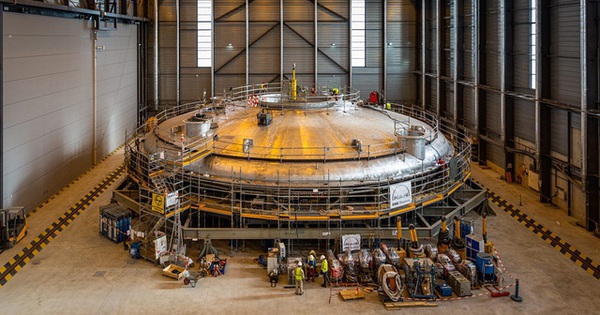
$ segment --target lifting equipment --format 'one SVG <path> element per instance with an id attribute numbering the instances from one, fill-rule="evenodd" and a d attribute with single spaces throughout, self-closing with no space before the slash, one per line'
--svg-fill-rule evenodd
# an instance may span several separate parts
<path id="1" fill-rule="evenodd" d="M 25 213 L 23 207 L 11 207 L 13 208 L 0 209 L 0 249 L 6 249 L 11 248 L 18 242 L 26 236 L 27 232 L 27 222 Z"/>

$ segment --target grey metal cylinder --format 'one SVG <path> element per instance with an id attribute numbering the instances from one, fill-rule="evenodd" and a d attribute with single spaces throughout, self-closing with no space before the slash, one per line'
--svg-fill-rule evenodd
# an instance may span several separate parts
<path id="1" fill-rule="evenodd" d="M 202 136 L 203 138 L 210 129 L 211 125 L 211 119 L 199 118 L 193 117 L 193 119 L 186 120 L 185 124 L 186 128 L 186 138 L 192 138 Z"/>

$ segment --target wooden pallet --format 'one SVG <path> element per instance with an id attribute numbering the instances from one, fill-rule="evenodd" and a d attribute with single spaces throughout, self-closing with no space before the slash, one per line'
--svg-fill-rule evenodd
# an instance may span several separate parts
<path id="1" fill-rule="evenodd" d="M 339 292 L 341 297 L 345 301 L 349 300 L 364 299 L 365 297 L 362 291 L 363 290 L 351 289 L 345 289 L 347 290 L 342 290 Z"/>

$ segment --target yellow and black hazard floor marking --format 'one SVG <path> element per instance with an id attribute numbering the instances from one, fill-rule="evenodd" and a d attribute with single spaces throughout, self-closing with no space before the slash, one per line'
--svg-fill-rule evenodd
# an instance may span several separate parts
<path id="1" fill-rule="evenodd" d="M 116 181 L 125 170 L 125 166 L 121 165 L 109 175 L 91 191 L 82 198 L 58 219 L 54 222 L 17 254 L 7 262 L 4 266 L 0 267 L 0 287 L 3 286 L 44 248 L 77 217 L 111 185 Z"/>
<path id="2" fill-rule="evenodd" d="M 507 201 L 492 191 L 486 188 L 488 193 L 488 200 L 496 205 L 545 241 L 573 262 L 585 270 L 597 279 L 600 280 L 600 266 L 580 251 L 540 224 L 536 222 L 533 218 L 522 212 Z"/>
<path id="3" fill-rule="evenodd" d="M 52 195 L 47 199 L 35 208 L 27 212 L 26 216 L 29 217 L 43 207 L 49 203 L 65 191 L 76 183 L 82 178 L 93 170 L 99 165 L 113 155 L 125 145 L 122 145 L 113 151 L 105 157 L 95 165 L 91 167 L 86 171 L 82 174 L 73 180 L 68 184 Z"/>

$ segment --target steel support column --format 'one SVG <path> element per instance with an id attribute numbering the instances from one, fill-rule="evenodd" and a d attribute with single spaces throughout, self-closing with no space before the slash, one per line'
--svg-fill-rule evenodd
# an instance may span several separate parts
<path id="1" fill-rule="evenodd" d="M 535 129 L 537 164 L 537 168 L 539 172 L 541 185 L 540 202 L 550 202 L 552 193 L 551 188 L 552 159 L 550 155 L 551 147 L 551 108 L 542 103 L 541 99 L 551 99 L 551 86 L 550 82 L 551 74 L 551 53 L 550 48 L 551 38 L 550 34 L 551 16 L 550 0 L 538 0 L 536 32 L 537 34 L 537 43 L 536 58 L 537 64 L 536 89 L 535 94 L 536 98 L 535 105 Z"/>
<path id="2" fill-rule="evenodd" d="M 452 49 L 454 64 L 452 69 L 453 91 L 453 127 L 456 128 L 461 120 L 462 123 L 463 115 L 462 87 L 460 86 L 458 81 L 463 78 L 464 59 L 463 55 L 464 47 L 463 49 L 464 36 L 463 21 L 460 17 L 460 14 L 463 10 L 463 0 L 454 0 L 451 7 L 452 13 L 452 28 L 454 31 L 454 35 L 452 43 Z"/>
<path id="3" fill-rule="evenodd" d="M 280 14 L 280 83 L 283 88 L 284 74 L 284 42 L 283 38 L 284 34 L 284 25 L 283 4 L 283 0 L 280 0 L 279 4 Z"/>
<path id="4" fill-rule="evenodd" d="M 179 106 L 181 102 L 181 53 L 180 45 L 181 47 L 180 36 L 181 27 L 180 14 L 180 0 L 176 0 L 176 9 L 175 7 L 176 15 L 176 102 Z"/>
<path id="5" fill-rule="evenodd" d="M 478 137 L 478 161 L 481 165 L 487 161 L 486 147 L 487 145 L 485 140 L 480 135 L 482 134 L 482 130 L 486 130 L 486 108 L 485 99 L 482 95 L 484 93 L 480 88 L 481 81 L 486 75 L 486 57 L 484 47 L 481 47 L 482 43 L 486 43 L 486 27 L 487 23 L 486 18 L 486 12 L 487 6 L 485 1 L 473 1 L 474 12 L 473 13 L 475 29 L 474 58 L 474 97 L 476 129 L 476 133 Z"/>
<path id="6" fill-rule="evenodd" d="M 598 1 L 580 0 L 580 57 L 581 79 L 581 106 L 582 110 L 581 117 L 582 171 L 582 180 L 584 188 L 585 202 L 586 228 L 591 231 L 596 231 L 599 227 L 600 218 L 599 199 L 599 150 L 598 146 L 599 128 L 598 119 L 588 116 L 588 110 L 597 110 L 599 98 L 598 89 L 598 56 L 599 52 L 598 37 Z"/>
<path id="7" fill-rule="evenodd" d="M 387 97 L 387 52 L 388 48 L 387 41 L 388 43 L 387 34 L 387 8 L 388 2 L 387 0 L 383 0 L 382 3 L 382 61 L 383 59 L 382 66 L 382 90 L 383 94 Z"/>
<path id="8" fill-rule="evenodd" d="M 352 88 L 352 54 L 352 27 L 353 29 L 352 20 L 352 2 L 348 0 L 348 40 L 347 38 L 348 44 L 348 65 L 347 63 L 348 69 L 348 86 Z"/>
<path id="9" fill-rule="evenodd" d="M 427 35 L 426 8 L 426 4 L 427 0 L 423 0 L 420 2 L 421 6 L 421 72 L 421 110 L 426 111 L 427 94 L 427 90 L 426 86 L 427 80 L 426 81 L 427 65 L 427 60 L 428 56 L 427 51 L 427 42 L 428 44 Z"/>
<path id="10" fill-rule="evenodd" d="M 435 17 L 437 29 L 436 34 L 436 70 L 436 116 L 439 117 L 441 116 L 441 100 L 442 94 L 441 89 L 441 85 L 443 82 L 441 79 L 442 74 L 441 72 L 442 68 L 441 66 L 444 61 L 442 59 L 443 57 L 442 52 L 444 47 L 441 47 L 442 39 L 442 32 L 444 32 L 443 21 L 441 17 L 441 9 L 444 0 L 436 0 L 435 13 Z"/>
<path id="11" fill-rule="evenodd" d="M 249 66 L 250 58 L 249 53 L 250 55 L 249 48 L 249 1 L 247 0 L 245 2 L 245 57 L 245 84 L 248 85 L 250 84 L 249 79 Z"/>
<path id="12" fill-rule="evenodd" d="M 153 0 L 154 8 L 154 13 L 153 11 L 154 23 L 153 27 L 154 35 L 153 59 L 154 69 L 153 77 L 154 83 L 154 111 L 158 111 L 159 105 L 159 13 L 158 0 Z M 214 92 L 214 85 L 213 90 Z"/>
<path id="13" fill-rule="evenodd" d="M 514 83 L 514 24 L 514 0 L 500 0 L 499 6 L 500 22 L 500 67 L 501 77 L 500 88 L 501 92 L 500 96 L 501 106 L 501 138 L 504 148 L 510 147 L 514 147 L 514 100 L 506 95 L 507 91 L 512 91 Z M 514 153 L 505 150 L 505 171 L 508 165 L 512 165 L 512 169 L 511 178 L 514 178 L 514 172 L 515 166 L 514 157 Z"/>
<path id="14" fill-rule="evenodd" d="M 314 84 L 315 90 L 318 86 L 318 0 L 315 0 L 314 3 Z"/>
<path id="15" fill-rule="evenodd" d="M 0 172 L 4 175 L 4 149 L 4 144 L 3 140 L 4 128 L 3 120 L 4 116 L 4 111 L 3 84 L 4 82 L 3 77 L 3 46 L 3 38 L 4 33 L 3 28 L 3 19 L 4 5 L 0 2 Z M 4 208 L 4 177 L 0 182 L 0 208 Z"/>

